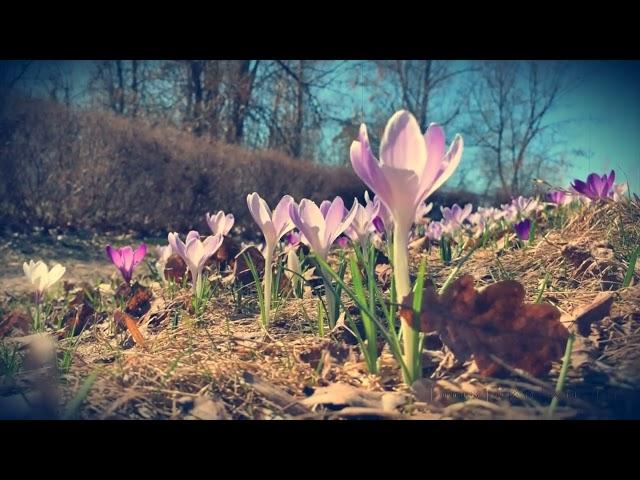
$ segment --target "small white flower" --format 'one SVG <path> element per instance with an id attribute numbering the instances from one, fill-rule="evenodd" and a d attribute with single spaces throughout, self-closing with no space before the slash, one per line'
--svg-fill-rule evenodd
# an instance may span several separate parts
<path id="1" fill-rule="evenodd" d="M 23 270 L 26 277 L 34 287 L 37 293 L 41 295 L 50 287 L 58 281 L 59 281 L 64 274 L 66 269 L 61 264 L 56 264 L 49 270 L 46 264 L 42 261 L 34 262 L 30 259 L 29 263 L 25 262 L 23 264 Z"/>

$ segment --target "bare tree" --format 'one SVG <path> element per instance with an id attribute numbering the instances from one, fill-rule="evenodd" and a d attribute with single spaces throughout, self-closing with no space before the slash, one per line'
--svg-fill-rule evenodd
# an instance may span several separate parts
<path id="1" fill-rule="evenodd" d="M 439 102 L 436 106 L 436 99 L 450 97 L 452 92 L 450 88 L 453 80 L 461 74 L 471 71 L 472 67 L 455 67 L 448 62 L 429 60 L 395 60 L 375 62 L 381 77 L 388 77 L 388 87 L 391 94 L 387 96 L 392 110 L 403 108 L 412 112 L 423 130 L 427 128 L 430 122 L 436 120 L 443 125 L 451 123 L 461 112 L 460 103 L 456 101 L 446 106 Z M 434 111 L 440 115 L 437 119 L 431 118 Z"/>
<path id="2" fill-rule="evenodd" d="M 549 122 L 549 114 L 567 88 L 564 65 L 559 63 L 521 62 L 501 61 L 497 62 L 483 62 L 480 66 L 480 74 L 474 78 L 469 90 L 469 124 L 467 130 L 474 145 L 482 149 L 479 158 L 484 166 L 486 174 L 486 191 L 496 187 L 500 196 L 507 197 L 531 191 L 533 178 L 545 172 L 550 173 L 565 159 L 550 148 L 554 140 L 555 126 Z"/>

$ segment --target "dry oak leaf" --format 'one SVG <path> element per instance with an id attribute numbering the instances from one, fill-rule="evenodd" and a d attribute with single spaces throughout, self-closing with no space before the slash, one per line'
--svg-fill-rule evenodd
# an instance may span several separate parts
<path id="1" fill-rule="evenodd" d="M 138 328 L 136 321 L 132 316 L 125 312 L 121 312 L 120 310 L 114 310 L 114 321 L 119 325 L 124 325 L 127 329 L 131 335 L 136 344 L 140 345 L 142 348 L 146 348 L 146 343 L 143 336 Z"/>
<path id="2" fill-rule="evenodd" d="M 474 279 L 470 274 L 459 278 L 441 295 L 437 294 L 432 283 L 425 285 L 419 329 L 424 332 L 438 332 L 443 342 L 459 360 L 464 361 L 473 356 L 481 374 L 487 376 L 505 373 L 503 368 L 491 359 L 493 355 L 515 368 L 519 368 L 535 376 L 543 375 L 551 369 L 552 363 L 562 358 L 569 333 L 560 321 L 561 311 L 549 304 L 524 304 L 525 289 L 518 281 L 504 281 L 493 284 L 478 292 L 474 286 Z M 400 316 L 407 322 L 412 322 L 412 310 L 406 306 L 400 308 Z M 403 305 L 411 305 L 411 298 L 405 298 Z"/>

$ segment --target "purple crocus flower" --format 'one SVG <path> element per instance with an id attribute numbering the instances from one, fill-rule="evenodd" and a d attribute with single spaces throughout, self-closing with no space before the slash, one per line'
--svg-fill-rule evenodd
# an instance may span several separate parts
<path id="1" fill-rule="evenodd" d="M 441 207 L 442 217 L 448 222 L 461 226 L 464 221 L 468 218 L 472 211 L 473 207 L 471 203 L 467 203 L 464 208 L 460 207 L 458 204 L 454 204 L 451 208 L 445 207 Z"/>
<path id="2" fill-rule="evenodd" d="M 335 243 L 341 248 L 344 249 L 348 247 L 349 243 L 349 238 L 343 235 L 339 237 L 338 238 Z"/>
<path id="3" fill-rule="evenodd" d="M 147 250 L 147 246 L 143 243 L 134 251 L 129 245 L 121 248 L 115 248 L 110 245 L 106 246 L 106 252 L 109 258 L 123 276 L 124 281 L 128 284 L 132 277 L 133 271 L 137 265 L 141 262 L 145 255 Z"/>
<path id="4" fill-rule="evenodd" d="M 531 227 L 531 223 L 529 219 L 525 219 L 515 224 L 514 227 L 516 233 L 519 239 L 525 241 L 529 239 L 530 231 Z"/>
<path id="5" fill-rule="evenodd" d="M 440 240 L 444 232 L 443 223 L 439 222 L 432 222 L 427 225 L 425 235 L 428 239 L 438 241 Z"/>
<path id="6" fill-rule="evenodd" d="M 612 198 L 614 193 L 615 170 L 612 170 L 608 176 L 605 174 L 601 176 L 595 173 L 588 175 L 586 182 L 577 179 L 576 178 L 572 184 L 573 189 L 577 192 L 593 200 L 597 199 Z"/>
<path id="7" fill-rule="evenodd" d="M 547 193 L 547 199 L 552 203 L 559 206 L 559 205 L 563 205 L 565 202 L 567 197 L 565 193 L 561 191 L 551 191 Z"/>

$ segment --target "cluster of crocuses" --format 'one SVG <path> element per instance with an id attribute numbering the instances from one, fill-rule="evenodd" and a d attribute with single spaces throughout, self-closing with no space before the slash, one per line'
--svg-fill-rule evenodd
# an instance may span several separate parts
<path id="1" fill-rule="evenodd" d="M 507 204 L 502 205 L 501 208 L 489 207 L 480 207 L 473 213 L 473 205 L 469 203 L 462 207 L 457 204 L 447 207 L 441 207 L 442 219 L 438 221 L 430 221 L 425 228 L 425 235 L 430 240 L 436 241 L 460 243 L 469 236 L 477 238 L 490 231 L 499 227 L 504 228 L 512 224 L 521 240 L 528 238 L 528 229 L 530 225 L 530 218 L 545 207 L 537 199 L 519 196 Z"/>

